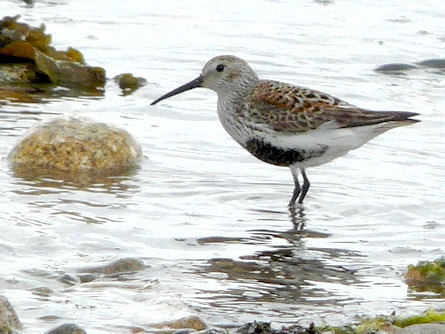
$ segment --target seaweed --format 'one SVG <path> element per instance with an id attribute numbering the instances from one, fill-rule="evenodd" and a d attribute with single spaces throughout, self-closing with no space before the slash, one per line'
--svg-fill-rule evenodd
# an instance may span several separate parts
<path id="1" fill-rule="evenodd" d="M 323 326 L 316 326 L 317 330 L 321 333 L 344 334 L 369 334 L 381 331 L 386 332 L 392 332 L 393 329 L 407 327 L 413 325 L 437 323 L 445 321 L 445 311 L 441 312 L 431 309 L 430 309 L 421 314 L 407 317 L 397 317 L 393 315 L 387 316 L 377 316 L 373 318 L 361 318 L 356 325 L 340 326 L 336 327 L 327 325 Z"/>
<path id="2" fill-rule="evenodd" d="M 409 265 L 408 270 L 405 275 L 406 283 L 413 289 L 419 291 L 430 291 L 442 294 L 445 292 L 445 257 L 441 257 L 433 261 L 421 261 L 416 265 Z"/>
<path id="3" fill-rule="evenodd" d="M 50 34 L 45 33 L 46 28 L 44 24 L 39 27 L 32 27 L 25 23 L 18 22 L 19 16 L 9 17 L 7 16 L 0 20 L 0 71 L 2 71 L 2 64 L 9 63 L 17 63 L 28 62 L 36 64 L 34 70 L 36 74 L 26 78 L 34 78 L 29 81 L 22 81 L 22 83 L 36 83 L 49 82 L 67 87 L 92 88 L 103 87 L 106 81 L 105 70 L 100 67 L 95 67 L 87 66 L 83 55 L 80 51 L 74 48 L 70 47 L 65 51 L 57 50 L 50 45 L 52 39 Z M 24 78 L 17 76 L 16 81 Z"/>

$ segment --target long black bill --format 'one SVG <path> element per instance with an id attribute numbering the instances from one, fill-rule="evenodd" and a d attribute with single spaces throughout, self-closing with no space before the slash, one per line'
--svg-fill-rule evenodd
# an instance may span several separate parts
<path id="1" fill-rule="evenodd" d="M 170 97 L 181 93 L 195 88 L 200 87 L 203 81 L 202 75 L 200 75 L 200 76 L 193 80 L 181 86 L 162 96 L 157 99 L 150 104 L 154 105 L 160 101 Z"/>

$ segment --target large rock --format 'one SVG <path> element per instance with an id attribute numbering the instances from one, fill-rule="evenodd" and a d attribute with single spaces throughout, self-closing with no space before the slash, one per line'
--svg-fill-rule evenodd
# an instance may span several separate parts
<path id="1" fill-rule="evenodd" d="M 7 333 L 11 333 L 13 329 L 21 329 L 22 327 L 21 323 L 14 309 L 7 298 L 1 295 L 0 296 L 0 334 Z"/>
<path id="2" fill-rule="evenodd" d="M 69 48 L 65 51 L 60 51 L 51 46 L 51 35 L 45 33 L 45 25 L 43 24 L 39 27 L 32 27 L 25 23 L 18 22 L 19 16 L 11 17 L 7 16 L 0 20 L 0 83 L 20 82 L 26 84 L 37 82 L 49 82 L 68 87 L 85 88 L 89 89 L 94 88 L 103 87 L 106 80 L 106 74 L 104 68 L 87 66 L 81 52 L 73 48 Z M 27 63 L 26 67 L 20 66 L 11 67 L 2 65 L 5 63 L 23 63 Z M 10 71 L 15 69 L 17 73 Z"/>
<path id="3" fill-rule="evenodd" d="M 24 175 L 23 170 L 41 171 L 46 175 L 61 172 L 65 174 L 74 174 L 85 173 L 97 175 L 114 175 L 124 173 L 135 168 L 138 164 L 142 155 L 140 146 L 136 141 L 127 131 L 108 124 L 96 122 L 87 118 L 61 117 L 45 123 L 38 124 L 30 129 L 13 148 L 8 156 L 10 162 L 14 170 Z"/>

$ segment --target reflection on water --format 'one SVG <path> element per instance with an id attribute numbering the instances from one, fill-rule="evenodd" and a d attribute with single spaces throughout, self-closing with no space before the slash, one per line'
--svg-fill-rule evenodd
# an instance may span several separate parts
<path id="1" fill-rule="evenodd" d="M 306 219 L 304 211 L 305 211 L 304 207 L 295 207 L 293 206 L 288 208 L 290 213 L 289 217 L 291 222 L 292 222 L 295 227 L 295 230 L 300 231 L 298 230 L 303 230 L 303 229 L 305 225 Z"/>
<path id="2" fill-rule="evenodd" d="M 20 166 L 18 165 L 14 167 L 12 175 L 16 178 L 26 181 L 25 185 L 33 185 L 39 188 L 44 188 L 87 189 L 91 186 L 93 186 L 102 191 L 107 190 L 111 193 L 117 191 L 121 192 L 124 194 L 130 190 L 134 186 L 126 185 L 125 181 L 130 180 L 136 175 L 137 169 L 118 175 L 104 175 L 91 173 L 87 172 L 83 173 L 65 173 L 62 171 L 49 170 L 44 168 L 34 168 L 27 166 Z"/>
<path id="3" fill-rule="evenodd" d="M 341 286 L 346 285 L 350 286 L 366 284 L 364 277 L 356 275 L 351 271 L 335 264 L 345 258 L 349 260 L 364 256 L 357 252 L 339 248 L 325 249 L 308 249 L 305 240 L 309 238 L 329 238 L 330 235 L 314 231 L 303 231 L 298 228 L 282 232 L 267 230 L 260 230 L 252 231 L 250 242 L 259 243 L 276 238 L 284 239 L 289 243 L 284 247 L 280 246 L 246 255 L 240 255 L 238 260 L 230 258 L 212 258 L 205 262 L 192 264 L 195 269 L 192 274 L 200 281 L 204 279 L 207 282 L 192 299 L 198 308 L 207 313 L 211 312 L 220 322 L 232 317 L 231 313 L 242 314 L 243 320 L 254 319 L 262 314 L 262 309 L 267 310 L 268 320 L 295 323 L 295 314 L 304 314 L 308 308 L 319 307 L 326 310 L 329 304 L 340 304 L 348 300 L 349 296 L 341 292 Z M 221 242 L 240 243 L 247 244 L 249 240 L 232 238 L 231 240 L 211 239 L 199 240 L 200 244 L 209 244 Z M 339 293 L 331 293 L 332 286 L 339 286 Z M 323 289 L 323 285 L 331 289 Z"/>
<path id="4" fill-rule="evenodd" d="M 117 177 L 68 176 L 50 173 L 12 172 L 4 160 L 0 165 L 0 230 L 0 294 L 6 295 L 17 309 L 28 333 L 40 333 L 62 322 L 74 322 L 95 333 L 150 332 L 150 323 L 196 313 L 212 325 L 235 325 L 254 320 L 274 321 L 275 325 L 310 321 L 347 322 L 357 314 L 369 315 L 395 311 L 400 314 L 436 306 L 444 291 L 426 292 L 409 290 L 402 278 L 406 265 L 443 256 L 445 231 L 443 152 L 444 83 L 441 76 L 431 70 L 415 70 L 404 76 L 386 76 L 372 70 L 382 64 L 409 63 L 443 56 L 443 21 L 445 14 L 434 8 L 419 10 L 417 1 L 392 2 L 276 1 L 237 2 L 236 6 L 214 2 L 179 3 L 166 1 L 154 6 L 142 1 L 129 2 L 123 7 L 119 1 L 35 2 L 29 7 L 19 1 L 0 1 L 0 12 L 9 15 L 22 14 L 23 20 L 34 25 L 45 23 L 55 46 L 63 50 L 68 44 L 81 49 L 87 59 L 106 68 L 109 76 L 128 71 L 148 79 L 148 85 L 125 97 L 115 83 L 108 83 L 104 91 L 85 93 L 54 87 L 39 87 L 30 94 L 42 100 L 38 103 L 0 102 L 0 155 L 5 158 L 20 136 L 33 125 L 57 115 L 86 116 L 125 128 L 140 142 L 146 157 L 137 171 Z M 304 206 L 288 209 L 286 205 L 293 186 L 288 171 L 258 162 L 229 138 L 217 120 L 215 94 L 201 91 L 175 97 L 158 107 L 148 106 L 154 98 L 194 76 L 211 56 L 233 53 L 249 61 L 260 76 L 313 87 L 369 109 L 414 111 L 421 113 L 421 123 L 386 134 L 335 162 L 310 170 L 314 182 Z M 147 266 L 141 271 L 114 276 L 98 275 L 88 282 L 79 280 L 76 269 L 98 262 L 105 262 L 124 257 L 141 258 Z M 370 19 L 362 20 L 364 11 Z"/>
<path id="5" fill-rule="evenodd" d="M 43 104 L 60 99 L 75 98 L 99 98 L 103 97 L 105 92 L 104 89 L 98 88 L 92 88 L 87 90 L 75 89 L 70 89 L 52 84 L 33 84 L 28 86 L 22 86 L 18 85 L 10 86 L 0 86 L 0 105 L 34 103 L 38 103 Z"/>

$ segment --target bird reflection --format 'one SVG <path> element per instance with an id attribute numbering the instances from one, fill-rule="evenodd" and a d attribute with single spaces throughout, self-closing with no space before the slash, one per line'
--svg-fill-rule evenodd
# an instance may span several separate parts
<path id="1" fill-rule="evenodd" d="M 304 229 L 307 220 L 305 212 L 305 208 L 302 206 L 294 207 L 296 206 L 293 206 L 289 207 L 289 218 L 292 223 L 293 223 L 295 230 L 300 231 Z"/>

